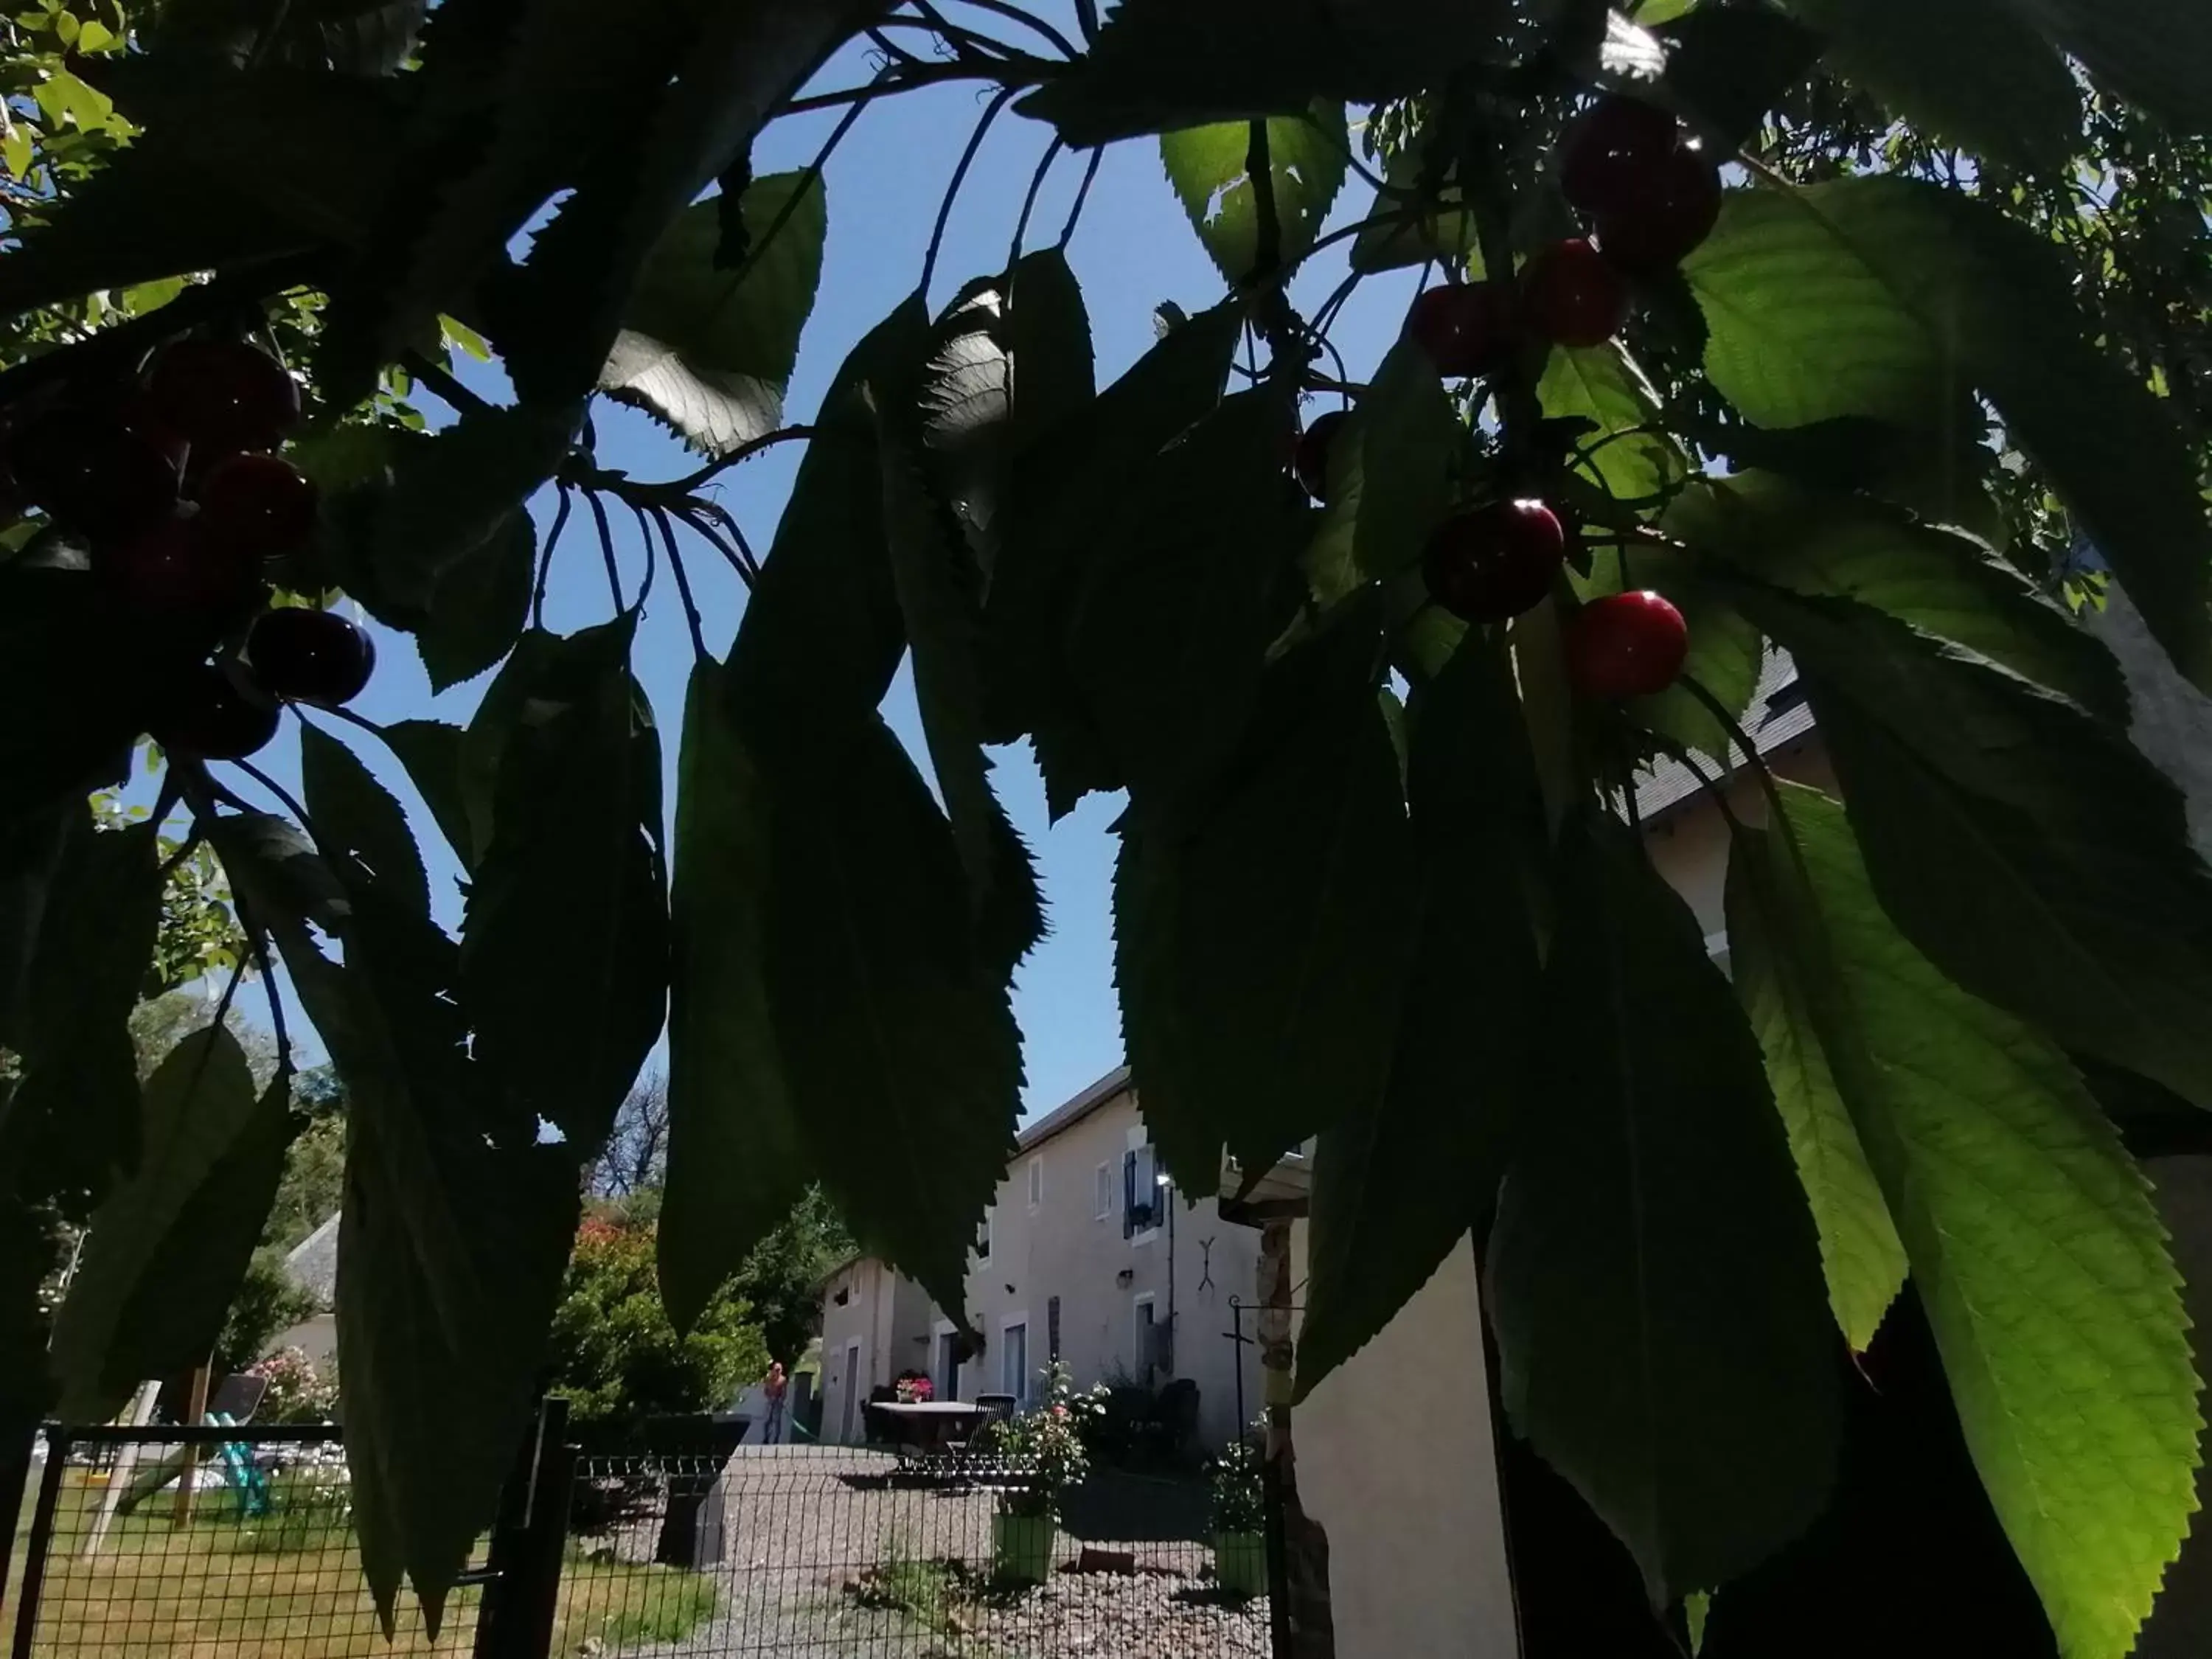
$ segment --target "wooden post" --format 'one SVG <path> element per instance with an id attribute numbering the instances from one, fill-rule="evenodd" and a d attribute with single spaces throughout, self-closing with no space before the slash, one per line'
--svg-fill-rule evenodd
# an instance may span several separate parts
<path id="1" fill-rule="evenodd" d="M 175 1526 L 187 1527 L 192 1520 L 196 1493 L 196 1482 L 203 1449 L 198 1443 L 187 1443 L 183 1449 L 184 1455 L 173 1515 Z M 211 1358 L 195 1368 L 191 1376 L 185 1421 L 191 1425 L 199 1425 L 206 1415 L 210 1384 Z"/>
<path id="2" fill-rule="evenodd" d="M 1267 1426 L 1263 1471 L 1267 1511 L 1270 1591 L 1274 1659 L 1334 1659 L 1334 1636 L 1328 1571 L 1328 1539 L 1321 1524 L 1305 1514 L 1298 1498 L 1291 1428 L 1294 1348 L 1291 1338 L 1291 1221 L 1276 1218 L 1262 1226 L 1259 1264 L 1258 1337 L 1264 1376 Z"/>

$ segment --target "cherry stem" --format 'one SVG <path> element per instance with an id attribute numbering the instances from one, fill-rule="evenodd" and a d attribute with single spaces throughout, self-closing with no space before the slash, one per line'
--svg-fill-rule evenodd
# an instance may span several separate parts
<path id="1" fill-rule="evenodd" d="M 1042 187 L 1054 163 L 1066 146 L 1056 136 L 1048 146 L 1033 175 L 1024 200 L 1012 237 L 1006 264 L 1009 271 L 1019 262 L 1029 224 Z"/>
<path id="2" fill-rule="evenodd" d="M 565 482 L 558 484 L 558 503 L 553 524 L 546 538 L 540 557 L 533 594 L 532 626 L 542 630 L 544 627 L 544 609 L 554 553 L 569 519 L 573 506 L 570 487 Z"/>
<path id="3" fill-rule="evenodd" d="M 1103 160 L 1104 148 L 1102 144 L 1091 149 L 1086 168 L 1056 244 L 1063 252 L 1070 243 L 1080 219 L 1092 185 Z"/>
<path id="4" fill-rule="evenodd" d="M 1013 86 L 1003 87 L 992 99 L 976 125 L 954 169 L 942 200 L 927 249 L 918 288 L 925 305 L 950 215 L 964 179 L 992 125 L 1018 89 Z"/>
<path id="5" fill-rule="evenodd" d="M 704 640 L 701 614 L 691 589 L 669 514 L 664 507 L 638 508 L 642 530 L 648 510 L 664 546 L 685 614 L 695 651 L 695 664 L 711 659 Z"/>
<path id="6" fill-rule="evenodd" d="M 623 595 L 611 524 L 599 491 L 587 487 L 584 491 L 586 504 L 593 516 L 612 605 L 616 616 L 623 614 L 627 608 Z"/>
<path id="7" fill-rule="evenodd" d="M 1676 681 L 1727 733 L 1735 749 L 1744 757 L 1744 763 L 1754 771 L 1774 812 L 1786 819 L 1778 787 L 1755 743 L 1716 696 L 1692 675 L 1684 674 Z M 1722 757 L 1722 765 L 1727 766 L 1727 757 Z"/>

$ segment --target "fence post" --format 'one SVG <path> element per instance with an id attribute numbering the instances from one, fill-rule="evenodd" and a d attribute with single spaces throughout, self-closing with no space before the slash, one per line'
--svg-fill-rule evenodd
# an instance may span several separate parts
<path id="1" fill-rule="evenodd" d="M 29 1659 L 36 1629 L 40 1594 L 63 1478 L 71 1443 L 66 1430 L 54 1429 L 48 1435 L 47 1456 L 32 1522 L 21 1586 L 13 1650 L 14 1659 Z"/>
<path id="2" fill-rule="evenodd" d="M 36 1443 L 39 1425 L 34 1418 L 21 1424 L 20 1435 L 11 1431 L 0 1447 L 0 1611 L 7 1606 L 9 1571 L 19 1522 L 29 1478 L 32 1450 Z"/>
<path id="3" fill-rule="evenodd" d="M 493 1529 L 487 1565 L 489 1581 L 479 1612 L 474 1650 L 475 1659 L 546 1659 L 551 1643 L 576 1454 L 566 1443 L 568 1401 L 548 1396 L 528 1428 L 501 1496 L 501 1512 Z"/>

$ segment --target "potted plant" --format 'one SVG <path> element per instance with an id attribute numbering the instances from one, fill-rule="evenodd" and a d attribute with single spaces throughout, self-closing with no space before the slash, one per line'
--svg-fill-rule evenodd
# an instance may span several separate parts
<path id="1" fill-rule="evenodd" d="M 1247 1599 L 1266 1592 L 1267 1583 L 1261 1445 L 1255 1431 L 1226 1447 L 1212 1462 L 1212 1526 L 1217 1583 L 1224 1594 Z"/>
<path id="2" fill-rule="evenodd" d="M 1062 1495 L 1087 1474 L 1088 1455 L 1079 1430 L 1087 1397 L 1074 1395 L 1067 1366 L 1056 1363 L 1047 1370 L 1046 1404 L 989 1426 L 977 1437 L 980 1447 L 999 1462 L 1004 1474 L 994 1520 L 994 1574 L 1004 1583 L 1020 1584 L 1041 1583 L 1052 1568 Z"/>

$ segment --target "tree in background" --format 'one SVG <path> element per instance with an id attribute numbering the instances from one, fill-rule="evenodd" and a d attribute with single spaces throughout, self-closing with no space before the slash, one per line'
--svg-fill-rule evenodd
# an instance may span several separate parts
<path id="1" fill-rule="evenodd" d="M 591 1170 L 588 1190 L 600 1198 L 623 1199 L 659 1190 L 665 1181 L 669 1121 L 667 1085 L 665 1074 L 656 1070 L 641 1078 L 624 1097 L 605 1146 Z"/>
<path id="2" fill-rule="evenodd" d="M 819 1330 L 823 1281 L 831 1269 L 854 1252 L 854 1241 L 819 1184 L 810 1186 L 790 1212 L 745 1256 L 731 1284 L 748 1303 L 770 1357 L 793 1367 Z"/>
<path id="3" fill-rule="evenodd" d="M 572 1419 L 581 1425 L 627 1426 L 649 1416 L 720 1410 L 732 1404 L 739 1388 L 764 1373 L 769 1355 L 745 1300 L 731 1286 L 718 1293 L 690 1329 L 679 1334 L 670 1322 L 657 1285 L 653 1234 L 649 1227 L 593 1214 L 580 1228 L 553 1318 L 548 1386 L 569 1400 Z"/>

